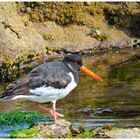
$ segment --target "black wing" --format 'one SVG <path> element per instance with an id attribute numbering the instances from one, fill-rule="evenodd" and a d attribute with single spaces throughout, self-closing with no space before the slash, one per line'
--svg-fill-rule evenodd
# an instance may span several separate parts
<path id="1" fill-rule="evenodd" d="M 31 72 L 29 75 L 31 77 L 29 81 L 28 86 L 33 89 L 37 87 L 44 86 L 50 86 L 56 88 L 60 88 L 58 89 L 65 88 L 71 81 L 71 77 L 67 74 L 71 71 L 70 70 L 63 62 L 51 62 L 41 65 L 33 70 Z"/>

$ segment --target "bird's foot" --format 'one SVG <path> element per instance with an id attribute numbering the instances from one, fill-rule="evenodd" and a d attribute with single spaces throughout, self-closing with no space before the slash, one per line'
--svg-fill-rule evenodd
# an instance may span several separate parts
<path id="1" fill-rule="evenodd" d="M 57 112 L 56 111 L 56 115 L 60 117 L 64 117 L 64 115 Z"/>
<path id="2" fill-rule="evenodd" d="M 56 125 L 65 126 L 57 120 L 55 120 L 55 123 Z"/>
<path id="3" fill-rule="evenodd" d="M 57 112 L 55 112 L 56 114 L 56 116 L 60 117 L 64 117 L 64 115 Z M 54 113 L 52 109 L 51 108 L 49 112 L 50 114 L 50 115 L 54 116 Z"/>

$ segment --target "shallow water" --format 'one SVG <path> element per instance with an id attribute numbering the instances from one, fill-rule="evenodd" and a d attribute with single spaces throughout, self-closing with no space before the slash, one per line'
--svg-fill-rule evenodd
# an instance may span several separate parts
<path id="1" fill-rule="evenodd" d="M 119 127 L 140 127 L 140 62 L 139 57 L 133 57 L 133 55 L 138 54 L 140 51 L 139 49 L 135 50 L 127 50 L 123 50 L 114 52 L 110 52 L 105 54 L 100 55 L 88 56 L 84 57 L 84 64 L 91 70 L 103 78 L 104 82 L 100 83 L 82 73 L 78 87 L 74 90 L 65 98 L 58 101 L 57 104 L 58 111 L 65 114 L 65 118 L 73 123 L 73 127 L 76 128 L 83 123 L 87 127 L 103 126 L 108 125 Z M 18 109 L 25 110 L 34 110 L 39 111 L 45 114 L 45 111 L 40 109 L 36 104 L 28 101 L 24 101 L 4 102 L 0 101 L 0 111 L 9 111 Z M 2 93 L 7 84 L 0 84 L 0 92 Z M 46 104 L 46 107 L 50 107 L 50 105 Z M 125 63 L 119 63 L 123 61 Z"/>

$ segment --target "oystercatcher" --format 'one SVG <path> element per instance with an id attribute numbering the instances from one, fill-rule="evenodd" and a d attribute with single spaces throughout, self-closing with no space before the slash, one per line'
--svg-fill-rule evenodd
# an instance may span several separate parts
<path id="1" fill-rule="evenodd" d="M 58 116 L 63 117 L 63 114 L 56 112 L 56 101 L 63 98 L 71 91 L 76 87 L 79 81 L 79 72 L 81 71 L 96 79 L 97 80 L 102 81 L 102 78 L 101 78 L 83 66 L 82 60 L 80 56 L 75 54 L 73 54 L 66 57 L 61 61 L 57 62 L 48 62 L 40 65 L 33 69 L 25 78 L 21 79 L 18 80 L 14 82 L 7 87 L 5 92 L 0 96 L 1 99 L 8 100 L 13 100 L 20 99 L 29 100 L 35 102 L 42 103 L 53 102 L 52 109 L 47 110 L 54 118 L 54 120 L 55 124 L 62 125 L 58 120 Z"/>

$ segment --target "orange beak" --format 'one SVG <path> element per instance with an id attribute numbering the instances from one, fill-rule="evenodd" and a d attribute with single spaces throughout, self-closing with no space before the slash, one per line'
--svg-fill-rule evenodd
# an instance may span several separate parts
<path id="1" fill-rule="evenodd" d="M 90 71 L 90 70 L 83 66 L 82 67 L 81 65 L 80 70 L 93 78 L 99 81 L 103 81 L 103 79 L 94 73 Z"/>

